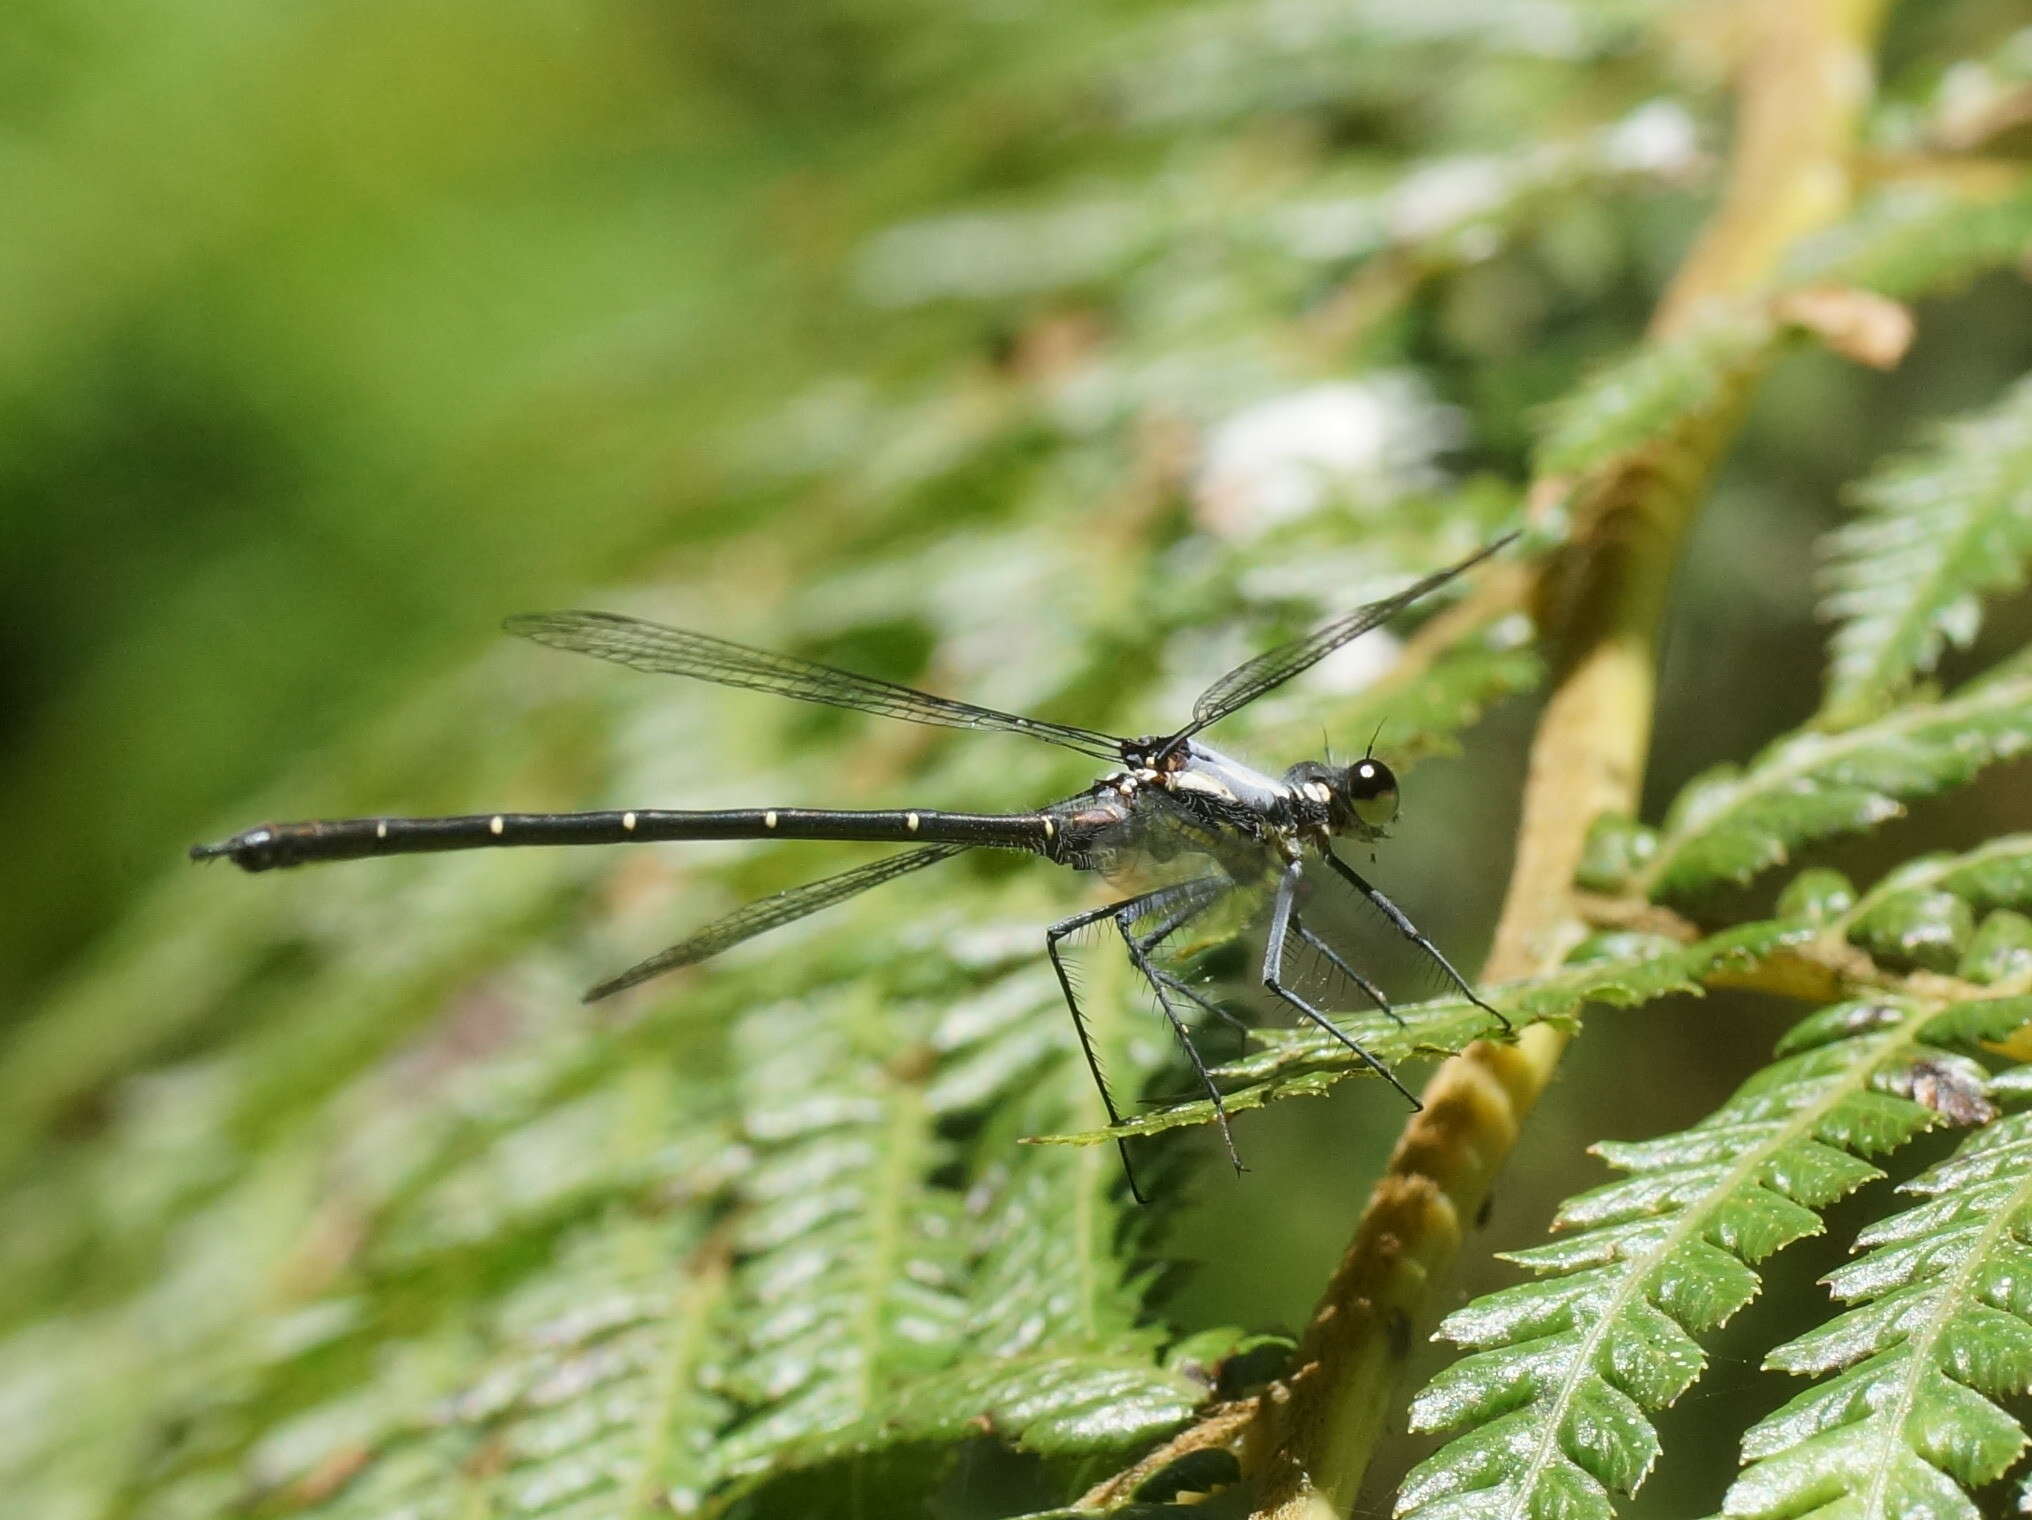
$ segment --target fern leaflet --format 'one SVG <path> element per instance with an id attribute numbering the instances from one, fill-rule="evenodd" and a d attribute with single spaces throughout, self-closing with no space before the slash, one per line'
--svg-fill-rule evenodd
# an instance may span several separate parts
<path id="1" fill-rule="evenodd" d="M 1571 1023 L 1581 1005 L 1592 1002 L 1632 1007 L 1671 992 L 1693 990 L 1704 976 L 1723 966 L 1742 966 L 1814 935 L 1816 927 L 1802 920 L 1772 920 L 1721 933 L 1690 946 L 1635 935 L 1594 942 L 1600 957 L 1542 978 L 1493 989 L 1491 995 L 1518 1029 L 1538 1022 Z M 1316 1028 L 1257 1030 L 1265 1049 L 1215 1069 L 1230 1114 L 1289 1097 L 1318 1095 L 1345 1079 L 1370 1073 L 1340 1042 Z M 1402 1025 L 1374 1012 L 1337 1021 L 1370 1051 L 1391 1065 L 1421 1054 L 1452 1054 L 1491 1032 L 1489 1015 L 1464 1000 L 1453 998 L 1399 1007 Z M 1214 1121 L 1211 1103 L 1200 1099 L 1152 1109 L 1110 1129 L 1032 1137 L 1040 1144 L 1092 1145 L 1120 1134 L 1145 1134 Z"/>
<path id="2" fill-rule="evenodd" d="M 1869 715 L 1934 666 L 1945 643 L 1966 644 L 1980 626 L 1980 595 L 2009 590 L 2023 582 L 2023 562 L 2032 552 L 2032 380 L 2024 380 L 1991 409 L 1942 428 L 1932 450 L 1881 471 L 1855 492 L 1862 517 L 1832 535 L 1825 612 L 1844 620 L 1834 637 L 1823 716 L 1838 727 Z"/>
<path id="3" fill-rule="evenodd" d="M 1893 870 L 1858 898 L 1849 891 L 1850 905 L 1834 917 L 1829 927 L 1882 963 L 1955 973 L 1976 982 L 1997 981 L 2013 972 L 2008 953 L 2017 911 L 2032 906 L 2032 834 L 2003 836 L 1964 854 L 1919 857 Z M 1989 914 L 1978 929 L 1977 914 Z"/>
<path id="4" fill-rule="evenodd" d="M 1699 1377 L 1706 1359 L 1693 1335 L 1722 1324 L 1757 1293 L 1756 1261 L 1821 1228 L 1816 1212 L 1879 1174 L 1862 1156 L 1891 1150 L 1947 1115 L 1965 1120 L 1979 1116 L 1981 1074 L 1958 1052 L 2032 1019 L 2032 999 L 2016 998 L 1953 1007 L 1894 1000 L 1837 1004 L 1802 1021 L 1779 1046 L 1784 1058 L 1749 1080 L 1723 1108 L 1690 1130 L 1644 1142 L 1597 1146 L 1605 1161 L 1634 1175 L 1568 1201 L 1555 1223 L 1582 1233 L 1510 1257 L 1545 1276 L 1489 1295 L 1447 1318 L 1438 1334 L 1473 1351 L 1428 1384 L 1411 1407 L 1414 1428 L 1470 1427 L 1412 1472 L 1400 1492 L 1398 1515 L 1424 1520 L 1610 1516 L 1610 1494 L 1634 1492 L 1656 1459 L 1659 1444 L 1647 1413 L 1674 1401 Z"/>
<path id="5" fill-rule="evenodd" d="M 1574 476 L 1662 438 L 1695 417 L 1711 414 L 1738 397 L 1768 360 L 1782 329 L 1762 315 L 1733 312 L 1696 325 L 1680 338 L 1646 344 L 1596 374 L 1557 407 L 1537 448 L 1534 463 L 1537 474 L 1558 478 Z"/>
<path id="6" fill-rule="evenodd" d="M 1902 803 L 1964 784 L 1986 766 L 2019 753 L 2032 741 L 2032 671 L 2022 657 L 2005 662 L 1949 699 L 1907 705 L 1870 723 L 1838 734 L 1802 731 L 1775 741 L 1745 767 L 1719 765 L 1688 782 L 1657 832 L 1605 823 L 1584 876 L 1589 886 L 1621 886 L 1658 900 L 1691 897 L 1723 883 L 1740 883 L 1787 859 L 1793 848 L 1818 839 L 1871 826 L 1899 813 Z"/>
<path id="7" fill-rule="evenodd" d="M 1948 292 L 1991 270 L 2012 267 L 2032 246 L 2032 187 L 2022 186 L 2001 198 L 1981 198 L 1923 185 L 1893 185 L 1872 196 L 1855 216 L 1809 241 L 1794 262 L 1794 277 L 1804 282 L 1860 286 L 1894 299 L 1913 300 Z"/>
<path id="8" fill-rule="evenodd" d="M 2032 1115 L 2018 1114 L 1977 1131 L 1949 1159 L 1902 1186 L 1928 1200 L 1865 1229 L 1856 1242 L 1869 1253 L 1828 1276 L 1834 1296 L 1855 1305 L 1830 1322 L 1771 1351 L 1766 1367 L 1829 1377 L 1749 1430 L 1742 1449 L 1751 1464 L 1731 1488 L 1724 1507 L 1731 1517 L 1815 1516 L 1883 1520 L 1906 1516 L 1975 1517 L 1978 1511 L 1967 1491 L 2001 1478 L 2028 1444 L 2021 1422 L 1994 1402 L 2032 1389 L 2032 1303 L 2025 1286 L 2032 1269 Z"/>
<path id="9" fill-rule="evenodd" d="M 1160 1332 L 1141 1323 L 1140 1293 L 1116 1253 L 1121 1199 L 1114 1156 L 1027 1151 L 1009 1144 L 1022 1121 L 1059 1124 L 1084 1097 L 1084 1069 L 1072 1054 L 1049 976 L 1034 966 L 997 980 L 922 1029 L 940 1060 L 921 1075 L 893 1061 L 897 1019 L 921 1022 L 929 1011 L 862 999 L 818 1022 L 800 1001 L 749 1014 L 740 1033 L 759 1162 L 742 1186 L 754 1210 L 743 1224 L 735 1286 L 739 1371 L 725 1389 L 745 1414 L 717 1444 L 715 1477 L 753 1481 L 775 1472 L 793 1476 L 785 1504 L 837 1462 L 915 1446 L 949 1454 L 986 1422 L 1004 1442 L 1059 1458 L 1121 1449 L 1169 1429 L 1190 1412 L 1203 1391 L 1155 1360 Z M 942 1124 L 987 1102 L 998 1109 L 983 1155 L 993 1158 L 972 1197 L 938 1181 L 966 1159 Z M 937 1463 L 914 1463 L 935 1478 Z"/>

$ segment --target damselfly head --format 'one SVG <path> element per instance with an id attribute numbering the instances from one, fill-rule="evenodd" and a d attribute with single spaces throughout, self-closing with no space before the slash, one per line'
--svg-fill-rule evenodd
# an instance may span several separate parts
<path id="1" fill-rule="evenodd" d="M 1368 754 L 1348 767 L 1343 787 L 1354 815 L 1368 831 L 1379 835 L 1396 818 L 1399 806 L 1399 791 L 1396 777 L 1388 766 Z"/>
<path id="2" fill-rule="evenodd" d="M 1398 812 L 1398 789 L 1395 775 L 1384 763 L 1367 755 L 1347 767 L 1306 761 L 1290 768 L 1284 782 L 1299 792 L 1327 806 L 1331 833 L 1350 833 L 1369 841 L 1382 837 Z"/>

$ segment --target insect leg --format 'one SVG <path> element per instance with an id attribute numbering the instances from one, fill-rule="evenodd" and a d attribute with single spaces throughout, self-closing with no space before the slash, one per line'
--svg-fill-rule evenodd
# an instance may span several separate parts
<path id="1" fill-rule="evenodd" d="M 1381 1010 L 1403 1027 L 1404 1021 L 1388 1000 L 1373 983 L 1348 963 L 1324 940 L 1305 927 L 1299 915 L 1294 911 L 1291 921 L 1291 930 L 1296 937 L 1321 954 L 1335 967 L 1348 978 Z"/>
<path id="2" fill-rule="evenodd" d="M 1140 897 L 1078 913 L 1051 925 L 1045 932 L 1047 953 L 1069 1010 L 1084 1058 L 1099 1092 L 1111 1125 L 1120 1125 L 1122 1118 L 1115 1105 L 1084 1015 L 1079 1007 L 1071 979 L 1061 956 L 1059 946 L 1065 937 L 1142 902 Z M 1140 1205 L 1149 1202 L 1137 1182 L 1125 1137 L 1118 1136 L 1116 1142 L 1131 1194 Z"/>
<path id="3" fill-rule="evenodd" d="M 1495 1018 L 1506 1033 L 1515 1029 L 1508 1017 L 1484 1000 L 1439 950 L 1390 899 L 1329 850 L 1325 855 L 1326 862 L 1343 878 L 1389 919 L 1397 931 L 1428 954 L 1471 1002 Z"/>
<path id="4" fill-rule="evenodd" d="M 1309 1021 L 1329 1033 L 1407 1099 L 1415 1112 L 1424 1106 L 1382 1062 L 1306 1000 L 1282 984 L 1283 949 L 1294 912 L 1297 889 L 1302 878 L 1302 864 L 1293 860 L 1283 873 L 1276 890 L 1262 971 L 1263 986 L 1274 996 L 1290 1004 Z"/>
<path id="5" fill-rule="evenodd" d="M 1210 876 L 1183 883 L 1167 891 L 1189 896 L 1188 903 L 1152 930 L 1134 939 L 1133 946 L 1147 954 L 1212 906 L 1232 887 L 1232 883 L 1223 877 Z M 1194 989 L 1173 973 L 1153 964 L 1145 975 L 1162 981 L 1171 988 L 1222 1020 L 1246 1036 L 1249 1031 L 1248 1025 L 1219 1004 Z"/>
<path id="6" fill-rule="evenodd" d="M 1196 918 L 1232 887 L 1226 877 L 1206 876 L 1159 889 L 1136 901 L 1145 915 L 1159 906 L 1169 906 L 1171 898 L 1181 899 L 1184 905 L 1146 934 L 1136 937 L 1138 946 L 1146 951 L 1154 948 Z"/>
<path id="7" fill-rule="evenodd" d="M 1156 979 L 1164 983 L 1169 988 L 1197 1004 L 1201 1008 L 1221 1018 L 1246 1035 L 1250 1027 L 1211 999 L 1171 972 L 1153 963 L 1151 968 Z"/>
<path id="8" fill-rule="evenodd" d="M 1184 1021 L 1172 1004 L 1166 986 L 1167 980 L 1175 984 L 1177 979 L 1162 976 L 1150 962 L 1144 947 L 1132 931 L 1135 916 L 1135 904 L 1125 904 L 1114 917 L 1132 962 L 1153 989 L 1160 1007 L 1199 1077 L 1213 1108 L 1230 1161 L 1238 1173 L 1247 1170 L 1234 1144 L 1229 1119 L 1220 1092 L 1205 1063 L 1193 1043 Z"/>

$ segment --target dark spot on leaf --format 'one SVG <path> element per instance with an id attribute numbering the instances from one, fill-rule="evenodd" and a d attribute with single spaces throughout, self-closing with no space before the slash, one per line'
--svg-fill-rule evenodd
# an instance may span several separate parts
<path id="1" fill-rule="evenodd" d="M 1971 1126 L 1992 1121 L 1998 1112 L 1986 1095 L 1979 1068 L 1959 1063 L 1921 1061 L 1914 1064 L 1906 1080 L 1911 1098 L 1957 1126 Z"/>
<path id="2" fill-rule="evenodd" d="M 507 1465 L 507 1454 L 504 1442 L 496 1436 L 483 1441 L 472 1450 L 461 1465 L 467 1477 L 481 1479 L 493 1476 L 504 1470 Z"/>
<path id="3" fill-rule="evenodd" d="M 886 1064 L 887 1071 L 892 1080 L 911 1085 L 919 1085 L 929 1080 L 937 1069 L 938 1053 L 928 1044 L 915 1043 L 902 1047 Z"/>
<path id="4" fill-rule="evenodd" d="M 111 1091 L 104 1087 L 93 1087 L 80 1092 L 61 1105 L 57 1112 L 53 1128 L 60 1137 L 73 1141 L 88 1140 L 105 1130 L 117 1109 Z"/>
<path id="5" fill-rule="evenodd" d="M 1409 1356 L 1412 1343 L 1412 1325 L 1409 1315 L 1400 1308 L 1392 1308 L 1384 1320 L 1384 1328 L 1390 1355 L 1393 1360 L 1402 1361 Z"/>

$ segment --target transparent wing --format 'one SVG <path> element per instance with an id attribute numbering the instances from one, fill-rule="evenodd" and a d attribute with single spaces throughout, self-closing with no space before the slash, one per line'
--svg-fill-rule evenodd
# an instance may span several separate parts
<path id="1" fill-rule="evenodd" d="M 590 611 L 566 611 L 512 616 L 502 625 L 509 632 L 555 648 L 586 654 L 646 672 L 672 674 L 935 726 L 1024 734 L 1108 761 L 1120 758 L 1121 740 L 1086 729 L 1024 717 L 928 694 L 909 687 L 787 655 L 754 649 L 718 638 L 619 615 Z"/>
<path id="2" fill-rule="evenodd" d="M 1515 531 L 1496 540 L 1452 566 L 1428 576 L 1392 596 L 1365 605 L 1327 623 L 1311 633 L 1258 655 L 1220 677 L 1201 694 L 1194 706 L 1192 722 L 1180 737 L 1189 736 L 1229 715 L 1319 662 L 1333 651 L 1370 630 L 1500 550 L 1518 536 Z"/>
<path id="3" fill-rule="evenodd" d="M 709 924 L 677 944 L 592 987 L 585 995 L 585 1002 L 596 1001 L 670 970 L 703 961 L 737 944 L 824 909 L 905 874 L 919 870 L 962 852 L 967 846 L 941 845 L 922 848 L 886 858 L 752 902 Z"/>

